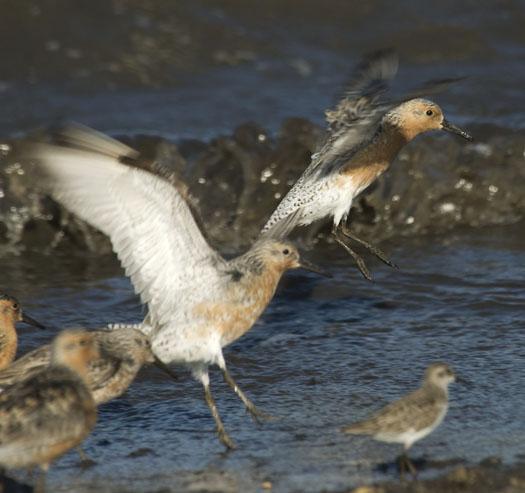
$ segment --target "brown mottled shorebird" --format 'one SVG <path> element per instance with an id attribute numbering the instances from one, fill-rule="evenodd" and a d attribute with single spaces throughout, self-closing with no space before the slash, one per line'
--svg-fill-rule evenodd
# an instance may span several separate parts
<path id="1" fill-rule="evenodd" d="M 408 457 L 407 452 L 414 443 L 430 434 L 443 421 L 448 409 L 448 385 L 456 380 L 456 376 L 450 367 L 444 363 L 434 363 L 426 369 L 423 382 L 420 388 L 391 403 L 367 419 L 344 427 L 342 431 L 349 434 L 368 435 L 379 441 L 403 444 L 404 452 L 400 459 L 400 467 L 402 474 L 406 465 L 414 476 L 417 471 Z"/>
<path id="2" fill-rule="evenodd" d="M 45 481 L 45 473 L 54 460 L 82 442 L 92 430 L 96 422 L 96 404 L 85 383 L 90 363 L 99 357 L 98 345 L 90 333 L 83 331 L 64 331 L 55 338 L 52 347 L 52 363 L 42 371 L 27 379 L 6 388 L 0 395 L 0 465 L 6 468 L 32 468 L 39 465 L 43 473 L 41 482 Z"/>
<path id="3" fill-rule="evenodd" d="M 129 147 L 104 135 L 81 126 L 70 126 L 59 134 L 60 145 L 34 144 L 26 151 L 48 178 L 47 185 L 56 199 L 73 212 L 110 237 L 113 247 L 148 311 L 142 330 L 150 336 L 155 355 L 166 364 L 174 363 L 187 365 L 204 387 L 206 402 L 214 418 L 220 440 L 228 449 L 235 446 L 226 432 L 210 390 L 208 366 L 216 363 L 222 371 L 223 376 L 254 418 L 264 416 L 241 390 L 227 370 L 222 348 L 236 340 L 250 329 L 271 300 L 281 276 L 286 270 L 300 267 L 318 270 L 301 259 L 295 246 L 281 238 L 281 224 L 260 237 L 248 252 L 227 261 L 206 242 L 180 192 L 170 179 L 161 172 L 153 173 L 133 164 L 139 160 L 139 154 Z"/>
<path id="4" fill-rule="evenodd" d="M 138 330 L 131 328 L 120 328 L 111 330 L 99 330 L 90 332 L 95 342 L 100 346 L 100 356 L 89 363 L 88 370 L 85 380 L 97 405 L 105 403 L 123 394 L 132 382 L 143 365 L 147 363 L 155 363 L 168 373 L 173 374 L 163 363 L 158 361 L 152 352 L 149 337 Z M 0 372 L 0 389 L 4 388 L 29 377 L 41 371 L 48 366 L 51 360 L 51 345 L 47 344 L 27 353 Z"/>
<path id="5" fill-rule="evenodd" d="M 21 321 L 31 325 L 45 330 L 44 326 L 26 314 L 22 309 L 20 304 L 17 299 L 6 294 L 0 294 L 0 370 L 5 368 L 10 365 L 15 358 L 18 344 L 18 337 L 15 324 Z"/>
<path id="6" fill-rule="evenodd" d="M 288 221 L 283 234 L 290 233 L 297 225 L 308 225 L 315 221 L 333 216 L 333 236 L 353 258 L 365 279 L 371 280 L 371 275 L 362 257 L 347 244 L 351 239 L 369 250 L 387 265 L 395 266 L 382 251 L 354 235 L 345 224 L 354 198 L 386 171 L 401 149 L 419 134 L 433 130 L 442 130 L 458 134 L 468 140 L 473 140 L 470 135 L 447 121 L 440 107 L 431 101 L 416 96 L 437 92 L 452 83 L 452 79 L 430 82 L 401 101 L 383 102 L 380 97 L 387 89 L 387 81 L 393 78 L 397 71 L 397 55 L 391 51 L 380 51 L 368 57 L 358 65 L 354 79 L 345 96 L 334 110 L 326 112 L 328 127 L 326 137 L 319 150 L 312 155 L 310 164 L 273 213 L 261 231 L 266 231 L 283 221 Z"/>

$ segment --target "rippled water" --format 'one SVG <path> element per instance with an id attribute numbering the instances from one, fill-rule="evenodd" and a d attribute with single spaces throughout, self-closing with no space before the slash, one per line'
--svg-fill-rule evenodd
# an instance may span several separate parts
<path id="1" fill-rule="evenodd" d="M 84 446 L 97 465 L 81 473 L 75 452 L 58 461 L 49 474 L 49 491 L 79 492 L 170 491 L 257 491 L 263 481 L 271 481 L 276 492 L 338 491 L 368 481 L 397 477 L 391 463 L 399 449 L 360 437 L 344 436 L 337 430 L 418 385 L 425 366 L 435 360 L 447 360 L 469 384 L 452 386 L 450 412 L 439 430 L 414 446 L 412 457 L 427 459 L 422 475 L 433 475 L 455 461 L 473 462 L 495 455 L 510 463 L 525 450 L 523 367 L 524 350 L 525 246 L 524 225 L 456 231 L 443 236 L 399 237 L 383 247 L 401 267 L 398 272 L 370 259 L 375 283 L 366 283 L 343 252 L 322 242 L 308 255 L 335 272 L 332 280 L 297 271 L 286 275 L 275 298 L 253 330 L 225 350 L 231 373 L 258 406 L 281 419 L 256 425 L 216 371 L 212 372 L 212 388 L 226 425 L 239 449 L 226 454 L 217 439 L 200 387 L 182 368 L 179 383 L 168 381 L 154 369 L 145 369 L 124 397 L 101 407 L 97 427 Z M 466 75 L 470 78 L 438 97 L 451 120 L 465 126 L 487 124 L 484 135 L 498 127 L 521 136 L 525 127 L 523 83 L 525 79 L 525 12 L 520 1 L 484 2 L 444 0 L 433 4 L 409 0 L 396 4 L 380 0 L 365 2 L 269 1 L 257 9 L 244 0 L 160 2 L 95 0 L 82 9 L 72 3 L 28 0 L 6 8 L 0 51 L 2 61 L 0 137 L 16 136 L 60 119 L 74 120 L 119 134 L 147 133 L 173 139 L 211 139 L 250 119 L 274 132 L 288 116 L 303 116 L 319 123 L 359 54 L 388 44 L 400 50 L 402 63 L 398 84 L 402 89 L 429 78 Z M 32 252 L 1 257 L 2 287 L 18 297 L 31 316 L 59 328 L 75 326 L 98 327 L 108 322 L 139 321 L 144 313 L 114 258 L 85 252 L 83 247 L 62 248 L 51 256 Z M 21 352 L 48 341 L 53 334 L 21 329 Z M 1 214 L 20 204 L 16 189 L 0 203 Z M 523 150 L 516 146 L 511 174 L 518 179 Z M 470 202 L 466 204 L 482 213 L 492 205 L 482 199 Z M 424 172 L 440 181 L 439 159 Z M 507 172 L 506 163 L 494 162 L 498 174 Z"/>
<path id="2" fill-rule="evenodd" d="M 227 427 L 239 446 L 236 452 L 226 454 L 214 435 L 213 422 L 204 403 L 200 386 L 182 371 L 179 384 L 167 380 L 153 369 L 146 370 L 123 398 L 101 407 L 99 422 L 85 449 L 99 465 L 79 475 L 75 452 L 64 457 L 51 472 L 49 484 L 61 491 L 117 491 L 117 484 L 135 491 L 155 491 L 163 485 L 182 491 L 194 472 L 204 470 L 214 478 L 213 484 L 254 492 L 262 480 L 270 480 L 278 491 L 312 491 L 340 489 L 365 481 L 396 476 L 393 467 L 387 467 L 399 451 L 397 447 L 339 433 L 339 427 L 363 416 L 417 385 L 428 362 L 447 360 L 469 384 L 452 386 L 450 412 L 440 429 L 414 447 L 412 457 L 432 461 L 423 471 L 429 476 L 455 460 L 477 461 L 494 454 L 511 463 L 523 450 L 525 393 L 523 389 L 523 301 L 525 294 L 525 237 L 522 226 L 463 233 L 446 238 L 427 238 L 384 245 L 401 267 L 398 272 L 371 261 L 375 283 L 363 281 L 350 261 L 334 247 L 318 246 L 322 260 L 336 275 L 330 280 L 297 271 L 286 276 L 278 294 L 258 324 L 247 335 L 226 350 L 227 361 L 238 382 L 261 408 L 281 418 L 259 426 L 252 422 L 240 402 L 222 382 L 219 372 L 212 372 L 212 386 Z M 1 267 L 9 284 L 36 318 L 59 326 L 84 325 L 95 327 L 107 321 L 137 321 L 141 314 L 129 285 L 111 258 L 56 258 L 43 269 L 40 257 L 21 258 Z M 23 349 L 44 341 L 51 335 L 31 331 L 21 336 Z"/>

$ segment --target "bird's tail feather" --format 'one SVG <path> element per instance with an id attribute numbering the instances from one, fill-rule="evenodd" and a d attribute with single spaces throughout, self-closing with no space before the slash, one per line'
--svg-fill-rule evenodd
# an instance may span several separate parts
<path id="1" fill-rule="evenodd" d="M 340 429 L 345 433 L 358 435 L 363 434 L 369 434 L 374 432 L 375 428 L 374 423 L 369 420 L 365 421 L 362 421 L 351 424 Z"/>

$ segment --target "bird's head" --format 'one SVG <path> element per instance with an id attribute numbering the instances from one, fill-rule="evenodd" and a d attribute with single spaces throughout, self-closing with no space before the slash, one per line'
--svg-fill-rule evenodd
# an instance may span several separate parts
<path id="1" fill-rule="evenodd" d="M 300 268 L 314 272 L 322 275 L 329 276 L 329 274 L 321 268 L 302 258 L 296 246 L 290 242 L 281 240 L 274 240 L 270 239 L 262 242 L 257 246 L 259 253 L 259 257 L 266 267 L 276 269 L 285 272 L 286 270 Z"/>
<path id="2" fill-rule="evenodd" d="M 18 300 L 12 296 L 5 294 L 0 294 L 0 314 L 6 324 L 13 325 L 17 322 L 21 321 L 39 328 L 41 329 L 45 329 L 45 327 L 31 317 L 24 313 Z"/>
<path id="3" fill-rule="evenodd" d="M 445 363 L 434 363 L 427 368 L 425 372 L 425 382 L 434 384 L 435 385 L 446 390 L 449 384 L 456 381 L 456 376 L 453 370 Z"/>
<path id="4" fill-rule="evenodd" d="M 52 344 L 52 364 L 65 366 L 77 373 L 81 377 L 86 379 L 89 369 L 90 363 L 101 356 L 98 343 L 92 333 L 84 330 L 64 330 L 54 340 Z"/>
<path id="5" fill-rule="evenodd" d="M 434 102 L 421 98 L 417 98 L 405 102 L 391 110 L 383 117 L 383 122 L 397 128 L 404 137 L 409 141 L 422 133 L 433 130 L 442 130 L 459 135 L 467 140 L 471 141 L 472 137 L 469 133 L 450 123 L 445 117 L 441 108 Z"/>

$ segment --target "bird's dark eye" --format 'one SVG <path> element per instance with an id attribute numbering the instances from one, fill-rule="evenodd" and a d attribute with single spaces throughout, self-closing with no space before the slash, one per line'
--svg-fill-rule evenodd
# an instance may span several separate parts
<path id="1" fill-rule="evenodd" d="M 426 115 L 431 116 L 433 115 L 433 111 L 430 109 L 426 111 Z"/>
<path id="2" fill-rule="evenodd" d="M 282 251 L 282 252 L 284 255 L 288 255 L 289 253 L 289 248 L 288 250 L 287 248 Z"/>
<path id="3" fill-rule="evenodd" d="M 18 310 L 19 309 L 19 305 L 18 303 L 14 303 L 12 306 L 14 310 Z"/>

